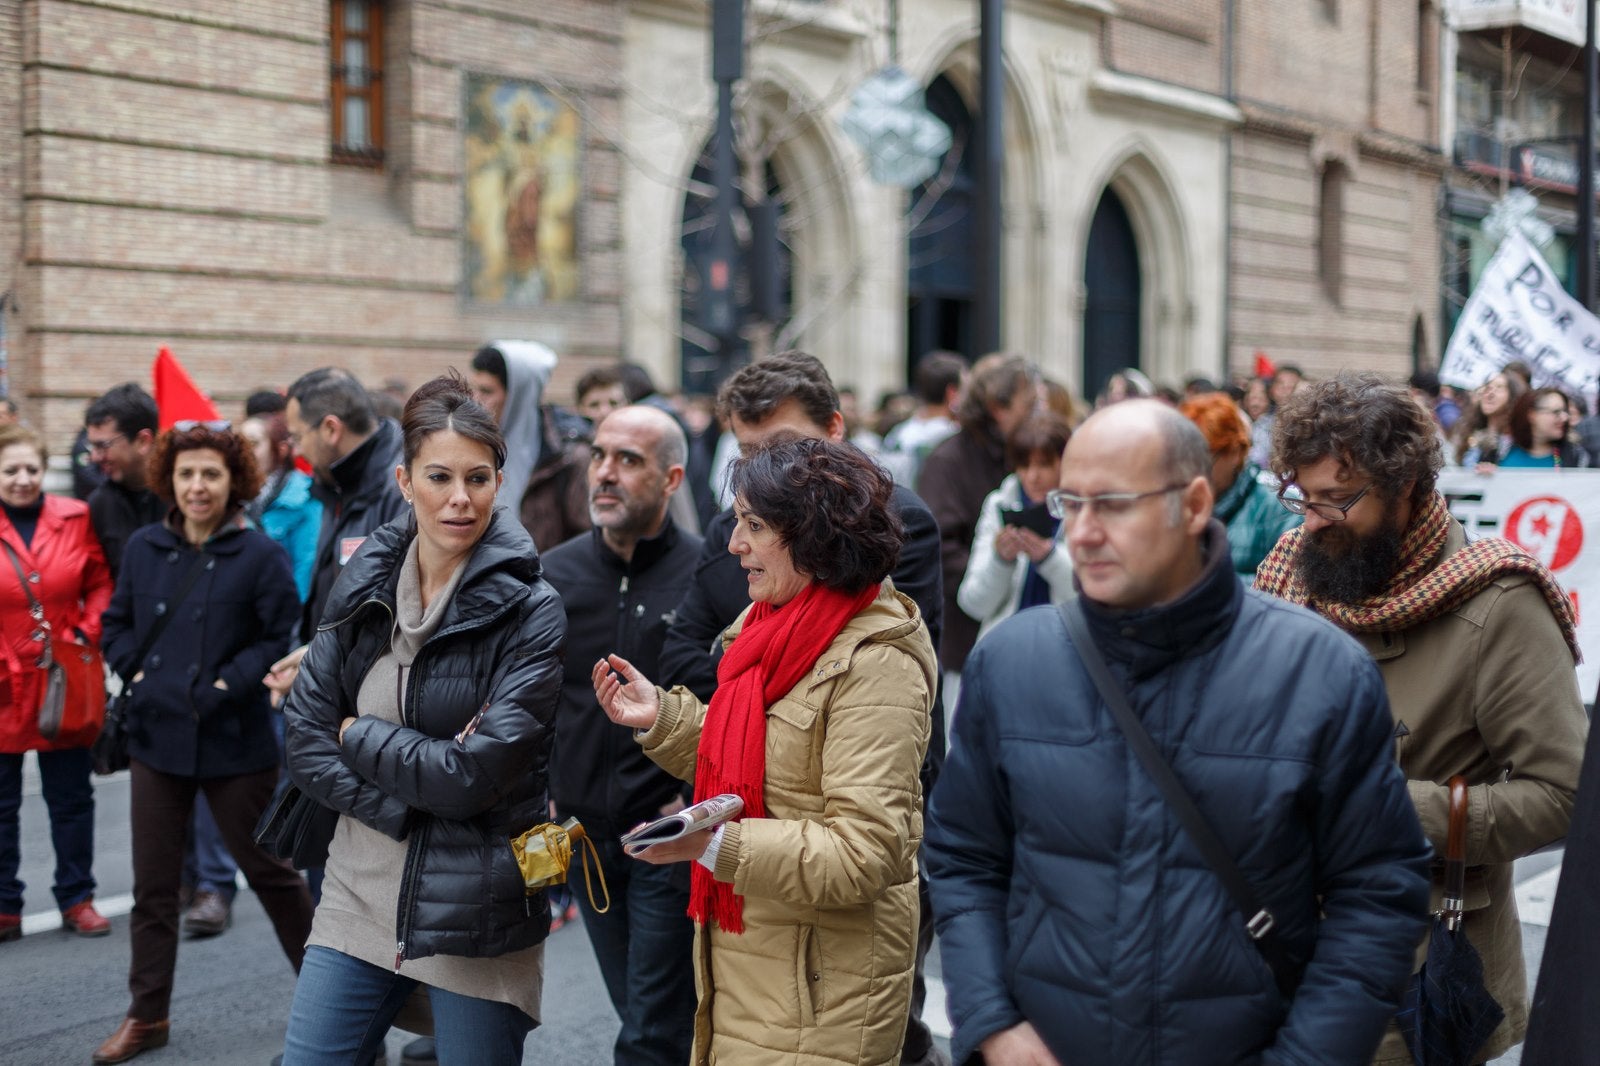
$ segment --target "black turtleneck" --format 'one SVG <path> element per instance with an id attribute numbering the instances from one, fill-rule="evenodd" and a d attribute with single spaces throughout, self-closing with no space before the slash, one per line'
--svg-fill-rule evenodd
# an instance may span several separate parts
<path id="1" fill-rule="evenodd" d="M 31 542 L 41 515 L 44 502 L 44 497 L 42 493 L 32 505 L 24 507 L 15 507 L 9 504 L 0 503 L 9 521 L 16 530 L 24 545 L 31 548 Z"/>
<path id="2" fill-rule="evenodd" d="M 1213 518 L 1202 535 L 1203 567 L 1199 580 L 1176 599 L 1153 607 L 1124 611 L 1109 608 L 1083 596 L 1081 600 L 1092 635 L 1107 660 L 1133 680 L 1146 678 L 1179 660 L 1201 653 L 1219 644 L 1232 627 L 1243 597 L 1243 587 L 1233 570 L 1225 528 Z"/>

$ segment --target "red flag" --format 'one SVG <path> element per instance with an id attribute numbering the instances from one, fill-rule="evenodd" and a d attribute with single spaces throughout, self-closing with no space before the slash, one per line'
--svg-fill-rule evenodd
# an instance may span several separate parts
<path id="1" fill-rule="evenodd" d="M 1264 351 L 1257 350 L 1254 354 L 1255 377 L 1260 378 L 1272 378 L 1275 373 L 1275 367 L 1272 361 Z"/>
<path id="2" fill-rule="evenodd" d="M 211 400 L 194 382 L 186 370 L 167 347 L 161 347 L 154 361 L 152 371 L 154 387 L 154 398 L 158 407 L 160 429 L 167 430 L 177 421 L 190 420 L 204 421 L 220 419 L 220 415 Z"/>

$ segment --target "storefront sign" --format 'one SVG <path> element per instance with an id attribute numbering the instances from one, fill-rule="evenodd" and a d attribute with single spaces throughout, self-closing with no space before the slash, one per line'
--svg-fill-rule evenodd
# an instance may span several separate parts
<path id="1" fill-rule="evenodd" d="M 1515 542 L 1552 570 L 1571 601 L 1578 620 L 1578 638 L 1585 662 L 1577 667 L 1578 686 L 1586 702 L 1594 700 L 1600 677 L 1600 470 L 1530 471 L 1504 470 L 1485 476 L 1468 471 L 1445 470 L 1437 482 L 1454 515 L 1463 522 L 1470 538 L 1503 537 Z"/>
<path id="2" fill-rule="evenodd" d="M 1441 382 L 1460 388 L 1476 389 L 1508 362 L 1521 361 L 1531 369 L 1535 388 L 1550 385 L 1587 397 L 1592 407 L 1600 384 L 1600 321 L 1569 294 L 1533 245 L 1519 232 L 1513 231 L 1506 237 L 1484 271 L 1462 313 L 1448 347 L 1439 374 Z"/>

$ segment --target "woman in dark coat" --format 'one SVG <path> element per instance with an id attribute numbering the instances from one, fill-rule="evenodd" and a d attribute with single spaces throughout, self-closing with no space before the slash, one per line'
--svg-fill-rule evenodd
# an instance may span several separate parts
<path id="1" fill-rule="evenodd" d="M 224 423 L 179 423 L 161 437 L 149 460 L 148 480 L 153 490 L 175 505 L 165 522 L 142 527 L 127 542 L 112 603 L 103 616 L 105 658 L 118 675 L 131 679 L 128 708 L 134 896 L 129 1015 L 93 1056 L 96 1063 L 116 1063 L 166 1043 L 179 929 L 179 899 L 185 837 L 196 795 L 203 791 L 227 846 L 266 911 L 289 961 L 298 969 L 311 923 L 311 901 L 304 882 L 292 867 L 267 855 L 253 840 L 253 828 L 270 799 L 278 777 L 278 756 L 262 677 L 287 648 L 299 603 L 287 556 L 271 538 L 243 526 L 241 506 L 259 490 L 260 477 L 248 444 Z M 142 661 L 138 652 L 160 617 L 168 622 Z"/>
<path id="2" fill-rule="evenodd" d="M 533 543 L 513 512 L 494 505 L 506 448 L 496 423 L 456 376 L 423 384 L 408 402 L 403 419 L 404 460 L 396 475 L 413 516 L 375 530 L 342 574 L 286 704 L 288 768 L 299 787 L 340 814 L 329 850 L 323 892 L 290 1015 L 283 1066 L 368 1062 L 413 992 L 427 998 L 440 1061 L 494 1065 L 520 1062 L 526 1035 L 538 1022 L 544 942 L 551 922 L 544 892 L 527 890 L 508 841 L 547 819 L 546 771 L 562 671 L 565 617 L 558 597 L 541 576 Z M 425 1030 L 431 1026 L 411 1016 L 404 1027 Z"/>

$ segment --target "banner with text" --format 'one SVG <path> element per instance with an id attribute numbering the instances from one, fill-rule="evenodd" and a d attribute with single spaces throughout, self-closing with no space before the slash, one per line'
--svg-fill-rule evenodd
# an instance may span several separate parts
<path id="1" fill-rule="evenodd" d="M 1600 321 L 1567 293 L 1538 250 L 1518 231 L 1506 237 L 1482 274 L 1457 323 L 1439 372 L 1440 381 L 1459 388 L 1475 389 L 1510 361 L 1521 361 L 1531 369 L 1534 387 L 1553 386 L 1587 399 L 1592 407 L 1600 384 Z"/>
<path id="2" fill-rule="evenodd" d="M 1576 668 L 1580 691 L 1586 703 L 1594 700 L 1600 676 L 1600 470 L 1502 471 L 1484 477 L 1470 471 L 1447 469 L 1440 474 L 1438 485 L 1454 515 L 1465 525 L 1469 538 L 1502 537 L 1515 542 L 1551 569 L 1571 600 L 1578 620 L 1577 634 L 1585 661 Z"/>

